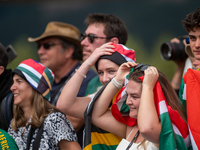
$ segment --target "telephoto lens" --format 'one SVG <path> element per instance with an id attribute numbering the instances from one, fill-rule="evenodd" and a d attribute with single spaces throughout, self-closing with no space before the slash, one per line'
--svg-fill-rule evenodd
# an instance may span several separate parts
<path id="1" fill-rule="evenodd" d="M 162 44 L 160 50 L 160 54 L 162 59 L 167 60 L 183 60 L 187 58 L 188 57 L 185 51 L 185 46 L 182 42 L 178 43 L 166 42 Z"/>

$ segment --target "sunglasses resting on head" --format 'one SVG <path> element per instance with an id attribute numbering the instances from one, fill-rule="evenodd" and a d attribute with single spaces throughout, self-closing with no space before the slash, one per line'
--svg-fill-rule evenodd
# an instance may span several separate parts
<path id="1" fill-rule="evenodd" d="M 138 63 L 136 67 L 134 67 L 134 72 L 136 70 L 140 70 L 144 72 L 150 65 L 145 65 L 141 63 L 139 63 L 139 65 Z"/>

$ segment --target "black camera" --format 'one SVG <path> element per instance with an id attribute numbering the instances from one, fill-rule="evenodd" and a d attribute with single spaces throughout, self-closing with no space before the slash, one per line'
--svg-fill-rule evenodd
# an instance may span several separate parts
<path id="1" fill-rule="evenodd" d="M 8 63 L 9 63 L 14 59 L 17 57 L 17 53 L 16 52 L 12 46 L 13 45 L 9 45 L 5 48 L 3 44 L 1 42 L 0 45 L 0 49 L 1 49 L 5 51 L 6 51 L 6 52 L 8 56 Z"/>
<path id="2" fill-rule="evenodd" d="M 184 39 L 186 39 L 186 43 L 189 44 L 189 40 L 188 36 L 182 36 L 178 38 L 180 41 L 180 43 L 177 43 L 173 42 L 175 43 L 170 42 L 166 42 L 162 44 L 160 50 L 160 54 L 162 58 L 162 59 L 167 60 L 183 60 L 187 58 L 188 56 L 185 51 L 185 46 L 182 41 Z"/>
<path id="3" fill-rule="evenodd" d="M 5 50 L 6 50 L 6 51 L 8 55 L 8 63 L 10 63 L 13 59 L 17 57 L 17 53 L 16 52 L 12 46 L 13 45 L 8 45 Z"/>

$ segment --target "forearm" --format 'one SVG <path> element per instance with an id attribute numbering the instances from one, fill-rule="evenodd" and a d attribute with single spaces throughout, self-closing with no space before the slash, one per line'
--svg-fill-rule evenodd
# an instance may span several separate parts
<path id="1" fill-rule="evenodd" d="M 159 143 L 160 125 L 158 116 L 156 110 L 154 102 L 153 87 L 145 86 L 143 86 L 142 91 L 141 99 L 139 108 L 137 122 L 138 120 L 138 126 L 142 136 L 146 139 L 152 142 L 157 144 Z"/>
<path id="2" fill-rule="evenodd" d="M 84 78 L 84 77 L 90 68 L 90 65 L 83 63 L 76 72 L 67 83 L 64 87 L 57 102 L 57 108 L 64 113 L 69 115 L 73 115 L 71 111 L 70 110 L 76 111 L 74 110 L 78 109 L 78 105 L 81 105 L 79 101 L 80 98 L 77 98 L 77 95 L 81 86 L 82 82 Z M 88 104 L 89 103 L 86 103 L 84 108 L 86 108 Z M 84 107 L 84 102 L 83 105 Z"/>
<path id="3" fill-rule="evenodd" d="M 116 120 L 112 115 L 111 111 L 108 108 L 112 99 L 115 95 L 119 89 L 114 86 L 112 82 L 110 82 L 102 93 L 100 97 L 95 102 L 93 111 L 92 116 L 92 123 L 100 128 L 112 133 L 121 137 L 124 138 L 126 137 L 126 124 L 121 123 Z"/>
<path id="4" fill-rule="evenodd" d="M 119 89 L 118 89 L 114 86 L 112 82 L 110 82 L 106 87 L 102 93 L 96 101 L 94 105 L 93 113 L 92 117 L 93 115 L 94 119 L 96 119 L 102 116 L 107 110 L 109 106 L 112 99 Z"/>
<path id="5" fill-rule="evenodd" d="M 179 65 L 181 66 L 177 66 L 176 70 L 172 79 L 171 82 L 172 87 L 176 90 L 178 90 L 180 87 L 181 82 L 183 74 L 184 69 L 184 65 Z"/>

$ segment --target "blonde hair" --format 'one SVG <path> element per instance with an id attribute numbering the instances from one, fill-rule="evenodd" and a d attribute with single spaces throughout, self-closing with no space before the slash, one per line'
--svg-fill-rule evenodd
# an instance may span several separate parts
<path id="1" fill-rule="evenodd" d="M 51 105 L 43 96 L 34 89 L 32 88 L 31 108 L 32 112 L 31 113 L 32 118 L 32 122 L 27 124 L 33 125 L 31 126 L 37 128 L 41 126 L 44 120 L 53 110 L 57 110 L 55 106 Z M 25 117 L 24 111 L 19 107 L 20 106 L 14 105 L 14 116 L 12 121 L 11 124 L 13 130 L 18 130 L 18 127 L 22 127 L 27 125 L 26 124 L 29 120 L 28 121 Z"/>

